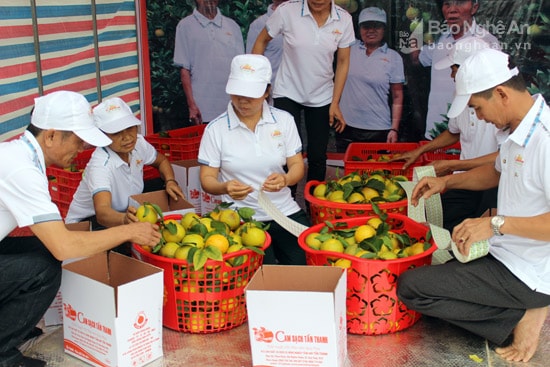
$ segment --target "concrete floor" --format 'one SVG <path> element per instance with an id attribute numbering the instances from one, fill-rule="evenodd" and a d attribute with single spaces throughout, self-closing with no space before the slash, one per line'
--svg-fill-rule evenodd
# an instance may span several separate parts
<path id="1" fill-rule="evenodd" d="M 503 360 L 494 352 L 491 345 L 485 340 L 438 319 L 422 317 L 417 323 L 407 329 L 391 334 L 371 336 L 348 334 L 348 350 L 347 367 L 414 367 L 418 366 L 457 367 L 477 366 L 500 367 L 510 366 L 537 367 L 549 366 L 550 356 L 550 317 L 545 323 L 538 351 L 529 363 L 510 363 Z M 246 323 L 233 329 L 217 333 L 205 334 L 192 334 L 175 331 L 167 328 L 163 328 L 163 357 L 152 362 L 147 366 L 154 367 L 251 367 L 252 363 L 248 327 Z M 49 367 L 73 367 L 89 365 L 63 352 L 63 326 L 50 326 L 45 328 L 45 334 L 26 343 L 21 347 L 26 355 L 46 360 Z M 335 177 L 336 167 L 328 167 L 327 177 Z M 297 194 L 297 202 L 304 207 L 303 195 Z M 302 191 L 299 184 L 298 193 Z"/>
<path id="2" fill-rule="evenodd" d="M 550 318 L 546 320 L 539 348 L 533 359 L 528 363 L 509 363 L 501 359 L 492 349 L 487 341 L 435 318 L 422 317 L 416 324 L 405 330 L 391 334 L 371 336 L 348 334 L 348 352 L 347 367 L 432 367 L 463 367 L 472 366 L 503 367 L 508 366 L 539 367 L 548 366 L 550 357 Z M 163 342 L 164 356 L 148 364 L 151 367 L 251 367 L 252 363 L 247 323 L 233 329 L 217 333 L 207 334 L 193 334 L 183 333 L 163 328 Z M 44 335 L 27 344 L 25 354 L 48 361 L 48 367 L 72 367 L 87 366 L 89 365 L 63 352 L 63 326 L 49 326 Z"/>

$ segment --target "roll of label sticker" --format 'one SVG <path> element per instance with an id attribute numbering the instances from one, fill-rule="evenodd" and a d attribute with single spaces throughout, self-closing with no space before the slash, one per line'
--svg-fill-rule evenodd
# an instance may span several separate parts
<path id="1" fill-rule="evenodd" d="M 280 211 L 271 201 L 265 193 L 261 190 L 259 190 L 258 199 L 258 203 L 273 220 L 295 236 L 297 237 L 304 231 L 309 228 L 289 218 Z"/>
<path id="2" fill-rule="evenodd" d="M 462 255 L 459 251 L 454 241 L 451 241 L 451 247 L 454 255 L 460 262 L 465 263 L 479 258 L 485 256 L 489 253 L 490 244 L 489 244 L 488 240 L 484 240 L 473 243 L 467 256 Z"/>

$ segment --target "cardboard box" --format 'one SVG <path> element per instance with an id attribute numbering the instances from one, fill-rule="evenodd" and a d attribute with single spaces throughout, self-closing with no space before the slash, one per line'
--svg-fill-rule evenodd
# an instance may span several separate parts
<path id="1" fill-rule="evenodd" d="M 346 304 L 346 273 L 341 267 L 264 265 L 255 273 L 246 289 L 246 297 L 249 329 L 253 366 L 263 366 L 278 367 L 282 366 L 341 367 L 345 365 L 347 353 Z"/>
<path id="2" fill-rule="evenodd" d="M 186 200 L 181 200 L 175 201 L 167 194 L 165 190 L 160 190 L 129 196 L 129 205 L 137 207 L 145 202 L 153 203 L 157 205 L 161 208 L 163 215 L 180 214 L 182 215 L 188 212 L 194 212 L 196 211 L 194 206 Z"/>
<path id="3" fill-rule="evenodd" d="M 162 314 L 163 292 L 163 270 L 135 259 L 110 251 L 64 265 L 62 275 L 64 351 L 67 353 L 95 366 L 140 367 L 162 356 Z"/>
<path id="4" fill-rule="evenodd" d="M 63 312 L 62 297 L 61 290 L 59 290 L 51 305 L 49 307 L 45 313 L 43 317 L 44 323 L 45 326 L 60 325 L 63 321 Z M 91 231 L 91 222 L 87 221 L 76 223 L 66 224 L 66 226 L 69 230 L 84 231 Z M 76 260 L 75 258 L 70 260 L 65 260 L 63 264 L 69 263 Z"/>
<path id="5" fill-rule="evenodd" d="M 188 201 L 194 206 L 197 213 L 200 214 L 204 214 L 210 212 L 215 209 L 216 206 L 221 203 L 221 196 L 208 194 L 202 190 L 200 179 L 200 165 L 196 159 L 189 160 L 182 160 L 171 162 L 175 177 L 186 196 Z"/>

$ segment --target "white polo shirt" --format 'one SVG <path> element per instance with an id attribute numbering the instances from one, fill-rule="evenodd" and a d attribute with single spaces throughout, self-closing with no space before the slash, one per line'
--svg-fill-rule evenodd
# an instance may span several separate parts
<path id="1" fill-rule="evenodd" d="M 349 71 L 340 102 L 340 107 L 347 125 L 358 129 L 379 130 L 387 130 L 391 128 L 391 112 L 388 100 L 390 93 L 390 85 L 394 83 L 405 83 L 403 60 L 400 55 L 385 44 L 376 49 L 371 55 L 367 56 L 365 45 L 358 40 L 351 46 Z"/>
<path id="2" fill-rule="evenodd" d="M 318 107 L 330 104 L 333 95 L 334 75 L 333 67 L 334 55 L 338 48 L 346 48 L 354 44 L 355 38 L 351 15 L 346 11 L 333 3 L 330 17 L 323 26 L 319 27 L 310 12 L 306 0 L 291 0 L 281 4 L 266 22 L 266 28 L 273 39 L 279 34 L 283 34 L 283 54 L 281 64 L 277 73 L 273 90 L 273 98 L 286 97 L 300 104 L 310 107 Z"/>
<path id="3" fill-rule="evenodd" d="M 17 227 L 23 227 L 49 221 L 58 221 L 62 220 L 58 207 L 52 202 L 49 191 L 43 152 L 34 136 L 26 130 L 19 139 L 8 142 L 0 143 L 0 193 L 0 240 L 4 239 L 9 233 Z"/>
<path id="4" fill-rule="evenodd" d="M 431 67 L 430 94 L 429 92 L 428 106 L 425 135 L 426 139 L 431 140 L 430 130 L 434 129 L 436 123 L 441 123 L 445 119 L 449 106 L 453 99 L 455 90 L 454 82 L 450 75 L 450 67 L 437 71 L 435 67 Z M 470 36 L 478 37 L 490 44 L 492 48 L 500 49 L 497 38 L 481 27 L 474 20 L 469 30 L 460 38 L 455 40 L 450 32 L 443 32 L 438 41 L 430 45 L 424 45 L 421 49 L 419 56 L 420 63 L 424 66 L 431 66 L 446 57 L 453 49 L 453 45 L 459 40 Z"/>
<path id="5" fill-rule="evenodd" d="M 273 173 L 284 173 L 284 167 L 287 157 L 292 157 L 302 151 L 302 145 L 294 119 L 288 112 L 271 107 L 264 100 L 262 116 L 253 133 L 249 128 L 239 120 L 230 103 L 226 112 L 208 124 L 201 140 L 198 157 L 199 163 L 211 167 L 220 168 L 219 181 L 226 182 L 234 179 L 246 184 L 251 185 L 255 190 L 242 201 L 232 199 L 229 195 L 222 195 L 222 202 L 234 202 L 235 207 L 248 207 L 255 210 L 254 219 L 261 221 L 272 220 L 258 204 L 258 190 L 269 175 Z M 299 211 L 300 207 L 292 197 L 290 188 L 286 187 L 278 192 L 266 192 L 267 196 L 282 213 L 288 216 Z"/>
<path id="6" fill-rule="evenodd" d="M 283 50 L 283 39 L 282 35 L 278 35 L 269 42 L 264 52 L 264 56 L 268 58 L 271 64 L 272 70 L 272 79 L 271 83 L 273 84 L 281 61 Z M 253 47 L 258 35 L 265 27 L 267 19 L 273 14 L 273 3 L 268 8 L 266 13 L 260 16 L 251 23 L 247 34 L 246 49 L 246 53 L 251 53 Z"/>
<path id="7" fill-rule="evenodd" d="M 550 110 L 541 95 L 533 96 L 535 103 L 517 128 L 501 146 L 495 166 L 501 173 L 498 192 L 498 214 L 506 216 L 529 217 L 550 212 Z M 550 294 L 550 242 L 529 239 L 505 234 L 501 236 L 494 236 L 490 238 L 490 253 L 499 260 L 530 288 L 539 292 Z"/>
<path id="8" fill-rule="evenodd" d="M 145 140 L 139 133 L 135 149 L 131 152 L 130 165 L 123 161 L 120 156 L 108 147 L 96 148 L 93 153 L 83 173 L 83 177 L 74 195 L 66 217 L 66 223 L 78 222 L 95 215 L 93 196 L 100 192 L 107 191 L 111 193 L 112 200 L 111 205 L 114 210 L 121 212 L 126 212 L 128 205 L 128 200 L 131 195 L 141 194 L 144 188 L 143 173 L 144 165 L 150 165 L 155 161 L 158 153 L 154 147 Z"/>
<path id="9" fill-rule="evenodd" d="M 244 53 L 244 44 L 240 27 L 235 21 L 222 15 L 218 9 L 216 17 L 212 20 L 208 19 L 195 9 L 192 14 L 182 19 L 178 24 L 176 30 L 174 57 L 174 65 L 190 70 L 193 96 L 201 112 L 203 121 L 208 122 L 224 112 L 229 99 L 225 92 L 225 88 L 230 70 L 231 62 L 234 56 Z"/>
<path id="10" fill-rule="evenodd" d="M 466 108 L 460 115 L 449 120 L 448 131 L 454 134 L 460 134 L 461 153 L 460 160 L 476 158 L 488 154 L 496 152 L 500 144 L 508 134 L 504 134 L 492 124 L 478 119 L 474 109 L 470 108 Z"/>

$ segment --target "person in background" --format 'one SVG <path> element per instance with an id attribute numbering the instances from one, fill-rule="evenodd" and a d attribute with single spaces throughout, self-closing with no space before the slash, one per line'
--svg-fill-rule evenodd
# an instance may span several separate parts
<path id="1" fill-rule="evenodd" d="M 480 0 L 438 0 L 445 20 L 442 33 L 435 43 L 423 45 L 420 51 L 413 52 L 411 56 L 414 63 L 419 63 L 426 67 L 430 67 L 446 57 L 453 44 L 458 40 L 464 37 L 471 36 L 481 38 L 493 48 L 498 49 L 500 48 L 497 38 L 477 24 L 474 17 L 480 6 Z M 448 70 L 441 70 L 431 67 L 430 90 L 428 100 L 428 109 L 426 118 L 425 139 L 432 140 L 437 134 L 436 123 L 442 123 L 447 113 L 448 105 L 452 101 L 454 88 L 453 81 L 448 76 Z"/>
<path id="2" fill-rule="evenodd" d="M 430 316 L 440 318 L 478 335 L 499 346 L 494 351 L 508 361 L 529 361 L 535 353 L 550 303 L 550 228 L 547 224 L 550 219 L 550 137 L 550 109 L 541 95 L 531 96 L 517 68 L 510 67 L 508 54 L 488 48 L 475 53 L 460 66 L 456 76 L 456 96 L 449 111 L 449 117 L 459 116 L 467 104 L 476 110 L 477 117 L 493 124 L 499 129 L 509 131 L 509 136 L 501 145 L 495 164 L 482 166 L 461 173 L 439 177 L 423 177 L 415 187 L 411 199 L 413 205 L 418 205 L 418 200 L 449 189 L 483 190 L 498 185 L 498 216 L 467 219 L 453 229 L 452 238 L 461 254 L 468 256 L 473 244 L 486 239 L 489 243 L 489 254 L 466 263 L 452 260 L 440 265 L 420 267 L 404 272 L 397 281 L 397 295 L 408 308 Z"/>
<path id="3" fill-rule="evenodd" d="M 142 122 L 133 115 L 131 108 L 120 98 L 114 97 L 105 100 L 93 109 L 93 115 L 96 126 L 113 141 L 109 146 L 96 148 L 84 171 L 82 179 L 74 195 L 66 217 L 66 223 L 71 223 L 90 220 L 94 229 L 106 228 L 138 221 L 135 215 L 137 208 L 128 205 L 130 196 L 142 193 L 144 188 L 143 171 L 145 165 L 150 165 L 158 169 L 165 183 L 166 191 L 175 201 L 185 196 L 174 177 L 174 172 L 168 159 L 163 154 L 159 154 L 152 145 L 137 131 Z"/>
<path id="4" fill-rule="evenodd" d="M 265 26 L 267 19 L 271 16 L 278 6 L 288 0 L 274 0 L 268 7 L 267 12 L 260 16 L 251 23 L 247 34 L 246 49 L 246 53 L 251 53 L 256 39 L 260 32 Z M 264 54 L 270 61 L 272 68 L 272 84 L 273 84 L 281 61 L 283 49 L 283 40 L 282 35 L 278 35 L 267 44 Z"/>
<path id="5" fill-rule="evenodd" d="M 106 146 L 112 142 L 94 125 L 90 105 L 83 95 L 67 91 L 57 91 L 35 99 L 35 104 L 30 123 L 22 136 L 18 139 L 0 144 L 0 155 L 6 159 L 0 160 L 0 313 L 0 366 L 41 367 L 46 365 L 45 361 L 23 356 L 18 347 L 28 336 L 34 333 L 35 327 L 51 304 L 59 289 L 61 280 L 61 261 L 100 253 L 127 241 L 150 246 L 156 245 L 160 240 L 159 228 L 149 223 L 132 223 L 97 232 L 69 231 L 63 222 L 59 210 L 50 197 L 46 167 L 53 164 L 67 169 L 76 155 L 84 150 L 84 142 L 96 146 Z M 23 227 L 28 226 L 35 236 L 19 237 L 6 236 L 18 226 Z"/>
<path id="6" fill-rule="evenodd" d="M 358 22 L 361 40 L 356 42 L 351 48 L 350 63 L 348 75 L 342 95 L 340 105 L 346 124 L 344 131 L 336 137 L 337 152 L 345 152 L 350 142 L 381 142 L 394 143 L 398 141 L 398 134 L 403 108 L 403 84 L 405 80 L 403 60 L 395 50 L 390 49 L 385 41 L 385 34 L 387 19 L 385 10 L 375 7 L 364 8 L 360 13 Z M 387 101 L 391 100 L 391 108 Z"/>
<path id="7" fill-rule="evenodd" d="M 264 54 L 267 46 L 272 39 L 278 35 L 283 35 L 283 53 L 280 67 L 277 73 L 273 90 L 274 106 L 292 114 L 296 123 L 300 126 L 302 110 L 304 115 L 306 134 L 308 167 L 307 180 L 325 181 L 327 150 L 331 125 L 336 131 L 341 134 L 346 124 L 339 105 L 349 67 L 350 47 L 355 39 L 351 15 L 331 0 L 301 0 L 284 2 L 267 20 L 265 28 L 259 34 L 252 50 L 253 54 Z M 336 70 L 332 69 L 336 54 Z"/>
<path id="8" fill-rule="evenodd" d="M 461 146 L 460 159 L 437 160 L 431 163 L 434 167 L 437 176 L 441 176 L 470 169 L 487 164 L 494 164 L 497 154 L 498 146 L 507 137 L 507 132 L 500 131 L 494 125 L 478 119 L 474 110 L 466 107 L 458 116 L 449 119 L 448 128 L 432 140 L 414 150 L 404 153 L 399 157 L 389 161 L 406 160 L 402 169 L 406 170 L 424 154 L 438 149 L 442 149 L 458 142 Z M 488 190 L 479 191 L 465 190 L 449 190 L 441 195 L 443 207 L 443 226 L 450 231 L 465 219 L 482 215 L 488 209 L 496 207 L 497 189 L 493 188 Z M 460 66 L 467 58 L 480 50 L 491 47 L 488 43 L 477 37 L 468 36 L 461 39 L 454 44 L 448 55 L 433 66 L 437 70 L 448 70 L 453 81 Z"/>
<path id="9" fill-rule="evenodd" d="M 264 264 L 305 265 L 305 253 L 300 247 L 295 236 L 272 219 L 258 203 L 259 190 L 262 190 L 277 208 L 287 217 L 306 226 L 310 225 L 308 217 L 293 198 L 289 186 L 295 185 L 303 178 L 305 169 L 301 152 L 302 146 L 296 125 L 291 114 L 270 106 L 265 99 L 269 96 L 272 72 L 269 60 L 262 55 L 245 54 L 237 56 L 232 61 L 231 72 L 225 89 L 232 101 L 228 104 L 227 111 L 209 123 L 204 132 L 200 145 L 198 159 L 200 166 L 200 177 L 202 188 L 207 192 L 214 195 L 221 195 L 224 202 L 233 202 L 235 207 L 248 207 L 255 210 L 254 219 L 269 224 L 268 232 L 271 236 L 271 246 L 265 251 Z"/>
<path id="10" fill-rule="evenodd" d="M 208 122 L 223 112 L 228 101 L 228 97 L 223 90 L 229 70 L 232 58 L 236 55 L 244 53 L 244 44 L 240 27 L 234 20 L 221 14 L 218 8 L 219 0 L 196 0 L 196 7 L 192 14 L 182 19 L 178 24 L 176 30 L 174 57 L 174 64 L 180 68 L 181 81 L 189 109 L 189 120 L 196 125 Z"/>

